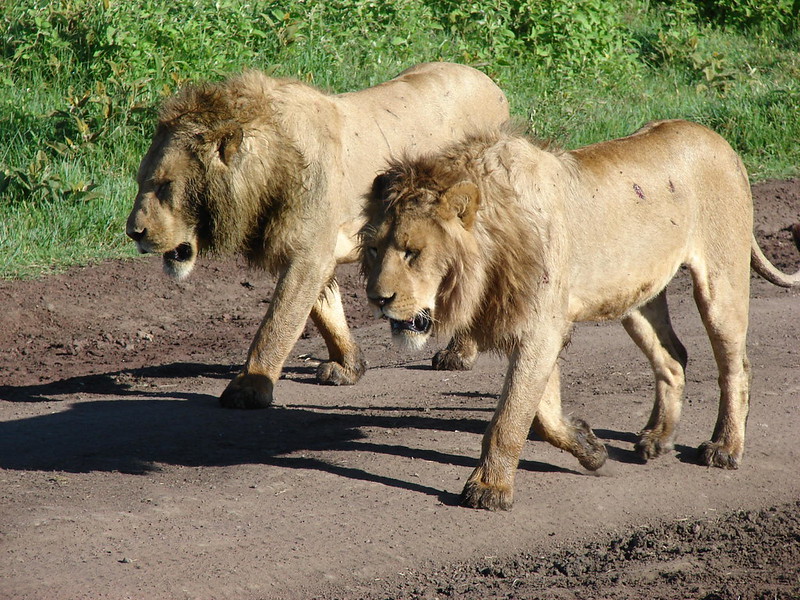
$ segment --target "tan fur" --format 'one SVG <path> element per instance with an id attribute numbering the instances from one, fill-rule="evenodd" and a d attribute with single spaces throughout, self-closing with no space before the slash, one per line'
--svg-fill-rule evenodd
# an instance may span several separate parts
<path id="1" fill-rule="evenodd" d="M 565 153 L 548 151 L 510 133 L 477 135 L 429 157 L 396 162 L 374 182 L 362 242 L 368 298 L 378 313 L 391 319 L 395 340 L 419 348 L 432 333 L 457 334 L 480 350 L 502 350 L 511 360 L 498 407 L 484 438 L 480 463 L 466 483 L 462 498 L 465 506 L 510 509 L 517 462 L 531 426 L 547 441 L 575 455 L 587 470 L 600 468 L 607 452 L 586 423 L 561 415 L 558 358 L 575 322 L 619 319 L 652 364 L 657 384 L 653 411 L 635 446 L 645 460 L 672 450 L 681 408 L 687 354 L 671 327 L 664 288 L 682 264 L 693 276 L 696 300 L 719 366 L 721 391 L 718 420 L 711 440 L 700 445 L 699 460 L 708 465 L 736 469 L 742 456 L 749 401 L 750 369 L 745 350 L 748 314 L 750 266 L 771 281 L 784 286 L 800 286 L 800 273 L 786 276 L 769 263 L 754 241 L 751 190 L 740 158 L 720 136 L 699 125 L 681 120 L 651 123 L 630 136 Z"/>
<path id="2" fill-rule="evenodd" d="M 336 264 L 358 259 L 357 232 L 363 223 L 362 206 L 374 176 L 394 157 L 435 150 L 477 128 L 497 126 L 509 118 L 506 97 L 487 76 L 466 66 L 431 62 L 413 67 L 389 82 L 358 92 L 330 96 L 297 81 L 274 79 L 254 70 L 219 83 L 189 86 L 163 105 L 152 145 L 143 159 L 137 176 L 139 189 L 126 229 L 142 252 L 162 253 L 166 272 L 178 280 L 190 274 L 197 256 L 204 253 L 241 254 L 253 264 L 280 275 L 268 312 L 253 341 L 242 373 L 228 386 L 221 399 L 224 406 L 252 408 L 270 405 L 283 364 L 310 315 L 326 341 L 331 358 L 318 369 L 318 379 L 333 384 L 355 384 L 366 366 L 347 326 L 333 272 Z"/>

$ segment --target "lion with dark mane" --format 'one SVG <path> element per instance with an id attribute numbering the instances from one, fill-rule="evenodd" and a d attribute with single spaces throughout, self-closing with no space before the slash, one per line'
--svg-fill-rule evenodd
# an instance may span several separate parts
<path id="1" fill-rule="evenodd" d="M 268 406 L 285 361 L 310 315 L 326 342 L 330 357 L 317 368 L 318 380 L 334 384 L 354 384 L 365 371 L 365 361 L 348 328 L 334 274 L 336 264 L 358 260 L 358 232 L 363 223 L 363 202 L 374 176 L 393 157 L 435 150 L 478 128 L 498 126 L 508 119 L 508 104 L 502 91 L 483 73 L 462 65 L 429 62 L 409 69 L 390 81 L 359 92 L 331 96 L 297 81 L 272 78 L 253 70 L 222 82 L 188 86 L 162 106 L 152 146 L 142 160 L 137 177 L 139 190 L 125 230 L 141 251 L 162 254 L 165 271 L 177 280 L 189 275 L 200 253 L 241 254 L 251 263 L 280 276 L 267 313 L 253 340 L 242 372 L 228 386 L 220 400 L 226 407 L 257 408 Z"/>
<path id="2" fill-rule="evenodd" d="M 656 379 L 654 407 L 635 447 L 641 457 L 651 459 L 672 450 L 681 409 L 687 354 L 671 325 L 664 288 L 683 264 L 692 275 L 696 303 L 711 341 L 718 367 L 721 391 L 718 418 L 711 440 L 700 445 L 699 458 L 703 464 L 736 469 L 743 455 L 749 400 L 750 367 L 746 354 L 750 267 L 774 284 L 787 287 L 800 286 L 800 272 L 790 276 L 779 271 L 765 258 L 753 235 L 753 213 L 750 186 L 742 161 L 722 137 L 702 126 L 684 121 L 652 122 L 631 136 L 565 152 L 551 152 L 519 136 L 502 132 L 473 136 L 443 151 L 424 158 L 397 161 L 376 178 L 368 207 L 368 223 L 362 231 L 363 263 L 369 301 L 377 313 L 389 319 L 395 340 L 420 348 L 433 333 L 462 335 L 480 350 L 500 350 L 510 357 L 509 369 L 497 409 L 484 437 L 480 462 L 467 481 L 461 498 L 465 506 L 503 510 L 512 506 L 513 483 L 519 457 L 531 426 L 547 441 L 573 454 L 586 469 L 596 470 L 606 462 L 606 449 L 585 422 L 561 414 L 558 358 L 575 322 L 618 319 L 651 363 Z"/>

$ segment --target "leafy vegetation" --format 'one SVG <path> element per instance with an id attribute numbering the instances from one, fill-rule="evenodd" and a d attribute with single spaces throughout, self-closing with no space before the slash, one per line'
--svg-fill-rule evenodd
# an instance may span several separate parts
<path id="1" fill-rule="evenodd" d="M 134 173 L 152 133 L 158 103 L 188 80 L 219 78 L 248 67 L 297 78 L 330 90 L 347 91 L 374 84 L 419 61 L 446 60 L 471 64 L 490 74 L 509 95 L 513 111 L 536 135 L 572 147 L 627 133 L 650 119 L 680 117 L 701 121 L 723 134 L 743 156 L 753 179 L 795 175 L 800 163 L 800 67 L 799 0 L 399 0 L 257 1 L 145 0 L 133 3 L 116 0 L 22 0 L 0 4 L 0 185 L 0 277 L 27 276 L 99 258 L 132 255 L 133 247 L 124 237 L 124 223 L 135 190 Z"/>

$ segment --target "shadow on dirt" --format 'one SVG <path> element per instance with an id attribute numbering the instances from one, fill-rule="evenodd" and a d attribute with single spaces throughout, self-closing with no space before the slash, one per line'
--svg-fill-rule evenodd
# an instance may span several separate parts
<path id="1" fill-rule="evenodd" d="M 0 401 L 21 402 L 52 402 L 59 401 L 58 397 L 84 393 L 123 396 L 138 396 L 149 395 L 145 392 L 131 390 L 131 383 L 141 378 L 160 379 L 182 377 L 203 377 L 217 379 L 229 379 L 238 371 L 238 367 L 226 365 L 214 365 L 181 362 L 144 368 L 140 368 L 100 374 L 78 376 L 40 384 L 24 386 L 0 386 Z M 159 397 L 164 394 L 151 394 Z"/>
<path id="2" fill-rule="evenodd" d="M 432 407 L 423 412 L 405 407 L 277 405 L 263 411 L 236 411 L 220 409 L 217 396 L 169 390 L 169 382 L 149 391 L 140 385 L 147 378 L 192 377 L 229 378 L 235 369 L 229 366 L 177 363 L 163 366 L 79 377 L 38 385 L 0 388 L 0 398 L 17 403 L 73 401 L 68 396 L 82 393 L 109 396 L 108 400 L 77 401 L 59 412 L 0 423 L 0 469 L 77 472 L 105 471 L 139 475 L 160 470 L 160 465 L 219 467 L 243 464 L 262 464 L 291 469 L 318 470 L 351 479 L 373 482 L 434 496 L 447 505 L 459 504 L 456 495 L 410 481 L 389 477 L 315 458 L 312 453 L 333 451 L 377 454 L 472 468 L 478 457 L 374 442 L 374 435 L 369 441 L 362 428 L 437 430 L 482 434 L 488 420 L 473 417 L 474 408 Z M 534 461 L 521 461 L 520 468 L 528 471 L 581 473 Z M 468 418 L 452 414 L 459 411 L 472 413 Z"/>
<path id="3" fill-rule="evenodd" d="M 638 440 L 638 435 L 632 432 L 621 432 L 605 429 L 594 429 L 595 434 L 602 440 L 606 441 L 609 440 L 622 442 L 629 445 L 628 449 L 620 448 L 606 443 L 609 459 L 617 462 L 631 464 L 638 464 L 642 465 L 648 462 L 640 457 L 633 448 Z M 698 464 L 698 454 L 697 449 L 686 445 L 675 444 L 675 452 L 677 457 L 681 462 L 689 464 Z"/>

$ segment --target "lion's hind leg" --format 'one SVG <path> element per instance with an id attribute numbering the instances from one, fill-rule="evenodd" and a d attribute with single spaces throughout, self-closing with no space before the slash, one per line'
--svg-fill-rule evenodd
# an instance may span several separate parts
<path id="1" fill-rule="evenodd" d="M 329 354 L 329 360 L 321 363 L 317 370 L 317 379 L 322 382 L 337 385 L 351 385 L 356 383 L 366 371 L 366 363 L 359 347 L 355 341 L 347 324 L 338 285 L 333 278 L 316 302 L 310 314 L 312 320 L 325 341 Z"/>
<path id="2" fill-rule="evenodd" d="M 468 335 L 464 333 L 456 333 L 450 341 L 447 347 L 437 352 L 432 359 L 432 365 L 435 370 L 444 370 L 463 371 L 470 370 L 474 364 L 478 353 L 477 343 Z"/>
<path id="3" fill-rule="evenodd" d="M 586 422 L 578 418 L 564 416 L 562 412 L 560 394 L 559 370 L 557 365 L 548 384 L 547 392 L 542 399 L 533 422 L 533 429 L 538 436 L 554 446 L 570 453 L 577 458 L 581 465 L 588 470 L 594 471 L 602 467 L 607 458 L 607 451 L 605 445 L 599 440 Z"/>
<path id="4" fill-rule="evenodd" d="M 749 298 L 749 265 L 742 262 L 740 270 L 733 267 L 715 270 L 716 273 L 726 273 L 726 278 L 710 282 L 700 276 L 695 275 L 695 300 L 710 340 L 719 372 L 720 399 L 717 420 L 711 440 L 701 444 L 698 450 L 701 464 L 729 469 L 737 469 L 744 452 L 745 430 L 749 406 L 750 366 L 746 353 L 746 337 L 748 322 Z"/>
<path id="5" fill-rule="evenodd" d="M 636 450 L 640 457 L 646 460 L 660 456 L 672 450 L 682 407 L 682 399 L 685 382 L 685 369 L 687 362 L 686 350 L 674 332 L 670 319 L 665 292 L 661 293 L 648 303 L 627 315 L 622 321 L 627 332 L 649 360 L 655 377 L 655 399 L 650 417 L 644 429 L 640 432 Z"/>

